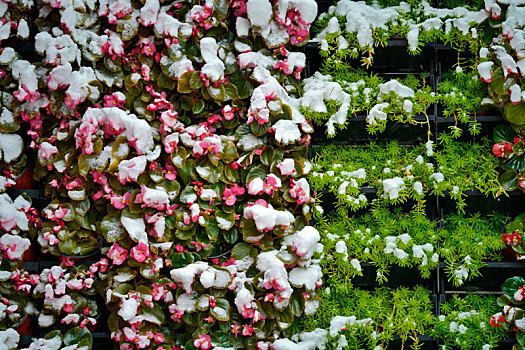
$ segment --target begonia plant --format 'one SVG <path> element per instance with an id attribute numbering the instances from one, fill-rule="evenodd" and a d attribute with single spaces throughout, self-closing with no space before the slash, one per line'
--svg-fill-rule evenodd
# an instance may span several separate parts
<path id="1" fill-rule="evenodd" d="M 89 296 L 97 284 L 110 310 L 109 326 L 114 339 L 125 349 L 167 347 L 175 338 L 167 332 L 165 322 L 185 334 L 176 340 L 186 348 L 208 349 L 214 346 L 245 348 L 265 347 L 265 340 L 297 333 L 300 315 L 316 312 L 322 275 L 317 261 L 312 259 L 320 234 L 309 225 L 311 196 L 306 176 L 312 167 L 306 158 L 312 128 L 298 109 L 299 78 L 305 65 L 305 54 L 291 51 L 291 47 L 305 44 L 318 6 L 311 0 L 272 3 L 267 0 L 232 1 L 138 2 L 121 1 L 77 4 L 65 1 L 44 1 L 35 24 L 39 31 L 35 37 L 35 49 L 43 58 L 34 64 L 14 56 L 9 68 L 26 67 L 23 74 L 14 76 L 15 115 L 30 123 L 31 146 L 39 154 L 34 176 L 45 184 L 44 192 L 52 201 L 43 211 L 44 222 L 37 238 L 44 251 L 76 258 L 98 252 L 107 256 L 87 269 L 61 265 L 43 271 L 33 294 L 45 300 L 39 318 L 43 327 L 59 322 L 85 325 L 93 322 Z"/>

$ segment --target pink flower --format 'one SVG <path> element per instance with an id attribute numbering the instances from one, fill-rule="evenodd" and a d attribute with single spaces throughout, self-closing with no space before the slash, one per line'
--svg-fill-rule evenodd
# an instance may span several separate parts
<path id="1" fill-rule="evenodd" d="M 141 52 L 147 56 L 152 56 L 156 53 L 156 49 L 155 45 L 151 42 L 144 42 L 143 47 L 142 45 L 142 50 Z"/>
<path id="2" fill-rule="evenodd" d="M 293 72 L 288 64 L 288 59 L 285 59 L 285 60 L 277 62 L 274 66 L 274 69 L 278 69 L 282 71 L 283 71 L 283 73 L 288 75 L 292 73 Z"/>
<path id="3" fill-rule="evenodd" d="M 131 253 L 130 254 L 133 259 L 134 259 L 138 262 L 142 262 L 146 260 L 150 255 L 149 248 L 147 244 L 143 242 L 139 242 L 136 246 L 131 249 Z"/>
<path id="4" fill-rule="evenodd" d="M 161 333 L 156 333 L 153 337 L 154 341 L 159 344 L 164 342 L 165 338 L 163 334 Z"/>
<path id="5" fill-rule="evenodd" d="M 244 325 L 242 333 L 243 336 L 252 336 L 255 330 L 252 326 L 248 325 Z"/>
<path id="6" fill-rule="evenodd" d="M 146 81 L 148 81 L 150 80 L 150 76 L 151 68 L 144 64 L 141 67 L 141 74 L 142 78 Z"/>
<path id="7" fill-rule="evenodd" d="M 72 311 L 74 307 L 74 305 L 72 304 L 64 304 L 63 308 L 64 312 L 68 313 L 72 312 Z M 77 320 L 76 322 L 78 322 Z"/>
<path id="8" fill-rule="evenodd" d="M 235 338 L 237 338 L 239 331 L 240 333 L 241 328 L 237 323 L 236 321 L 234 325 L 230 325 L 230 326 L 232 329 L 232 333 L 234 333 Z"/>
<path id="9" fill-rule="evenodd" d="M 115 194 L 112 195 L 110 200 L 112 205 L 117 209 L 122 209 L 129 205 L 131 194 L 132 193 L 127 192 L 122 195 L 123 196 Z"/>
<path id="10" fill-rule="evenodd" d="M 211 152 L 215 154 L 219 154 L 221 143 L 221 139 L 216 135 L 212 135 L 214 136 L 205 137 L 202 141 L 198 142 L 196 142 L 193 148 L 193 154 L 198 158 L 209 152 Z"/>
<path id="11" fill-rule="evenodd" d="M 236 197 L 235 193 L 232 189 L 226 188 L 223 193 L 223 200 L 224 200 L 226 205 L 231 206 L 233 206 L 234 205 L 236 201 Z"/>
<path id="12" fill-rule="evenodd" d="M 501 327 L 501 323 L 505 323 L 505 318 L 501 312 L 498 313 L 493 315 L 492 315 L 490 319 L 489 324 L 493 327 Z"/>
<path id="13" fill-rule="evenodd" d="M 177 112 L 172 110 L 173 109 L 169 109 L 167 110 L 162 112 L 161 115 L 160 119 L 163 124 L 164 124 L 162 130 L 168 132 L 170 132 L 179 127 L 180 124 L 177 119 L 178 115 Z"/>
<path id="14" fill-rule="evenodd" d="M 125 99 L 125 95 L 124 94 L 120 92 L 116 92 L 111 95 L 105 95 L 104 98 L 104 107 L 117 107 L 124 108 Z"/>
<path id="15" fill-rule="evenodd" d="M 273 280 L 268 280 L 263 282 L 263 287 L 267 289 L 274 289 L 282 291 L 286 289 L 279 283 L 278 279 L 271 279 Z"/>
<path id="16" fill-rule="evenodd" d="M 172 314 L 170 318 L 176 322 L 181 322 L 182 316 L 184 315 L 184 311 L 179 309 L 176 304 L 171 304 L 168 309 L 171 314 Z"/>
<path id="17" fill-rule="evenodd" d="M 166 170 L 164 176 L 167 180 L 175 180 L 177 176 L 177 172 L 175 168 L 171 163 L 167 162 L 166 162 L 165 166 Z"/>
<path id="18" fill-rule="evenodd" d="M 5 251 L 5 256 L 10 260 L 19 260 L 27 249 L 29 248 L 30 242 L 27 238 L 23 238 L 17 235 L 5 234 L 0 238 L 0 248 Z"/>
<path id="19" fill-rule="evenodd" d="M 195 339 L 193 344 L 196 348 L 204 350 L 208 350 L 212 348 L 211 341 L 211 337 L 208 335 L 201 335 L 199 334 L 197 339 Z"/>
<path id="20" fill-rule="evenodd" d="M 512 153 L 512 144 L 508 143 L 504 140 L 503 140 L 499 143 L 494 144 L 492 150 L 494 155 L 498 157 L 505 157 L 505 153 Z"/>
<path id="21" fill-rule="evenodd" d="M 126 248 L 120 247 L 118 243 L 114 243 L 110 249 L 107 256 L 111 259 L 113 260 L 113 264 L 117 265 L 121 265 L 126 259 L 128 255 L 128 252 Z"/>
<path id="22" fill-rule="evenodd" d="M 165 152 L 169 154 L 174 152 L 177 147 L 178 147 L 179 135 L 178 133 L 174 133 L 165 137 L 163 144 L 164 143 Z"/>
<path id="23" fill-rule="evenodd" d="M 282 185 L 280 178 L 273 174 L 269 174 L 266 178 L 266 184 L 264 190 L 265 193 L 273 196 L 274 191 L 281 187 Z"/>
<path id="24" fill-rule="evenodd" d="M 224 118 L 224 119 L 228 121 L 233 119 L 235 115 L 234 116 L 234 112 L 231 106 L 229 105 L 225 105 L 227 106 L 224 106 L 221 112 Z"/>
<path id="25" fill-rule="evenodd" d="M 58 148 L 48 142 L 42 142 L 40 145 L 38 155 L 40 158 L 45 159 L 49 161 L 51 156 L 58 153 Z"/>
<path id="26" fill-rule="evenodd" d="M 300 204 L 307 203 L 311 201 L 309 184 L 305 178 L 301 178 L 300 180 L 296 181 L 290 178 L 290 184 L 291 188 L 289 189 L 289 193 L 292 198 L 297 199 L 297 203 Z"/>
<path id="27" fill-rule="evenodd" d="M 525 285 L 523 286 L 518 288 L 518 289 L 514 295 L 514 299 L 519 302 L 525 299 Z"/>

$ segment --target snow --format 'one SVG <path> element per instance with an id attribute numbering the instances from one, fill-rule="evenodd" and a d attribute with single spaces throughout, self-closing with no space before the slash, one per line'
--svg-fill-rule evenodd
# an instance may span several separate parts
<path id="1" fill-rule="evenodd" d="M 348 260 L 347 247 L 345 242 L 343 241 L 339 241 L 336 243 L 335 250 L 336 252 L 343 255 L 343 260 L 346 261 Z"/>
<path id="2" fill-rule="evenodd" d="M 149 125 L 147 121 L 140 119 L 133 114 L 129 114 L 125 111 L 116 107 L 107 107 L 105 108 L 88 108 L 82 119 L 81 124 L 75 133 L 75 139 L 79 142 L 85 138 L 90 137 L 90 135 L 84 135 L 83 129 L 92 130 L 93 126 L 97 128 L 104 125 L 110 126 L 116 130 L 121 130 L 120 135 L 124 136 L 129 140 L 133 140 L 134 147 L 140 155 L 144 154 L 152 150 L 154 145 L 153 138 L 153 128 Z M 93 152 L 85 152 L 89 154 Z"/>
<path id="3" fill-rule="evenodd" d="M 20 337 L 19 333 L 14 329 L 13 328 L 9 328 L 4 331 L 0 331 L 0 342 L 1 346 L 8 350 L 12 349 L 17 348 Z"/>
<path id="4" fill-rule="evenodd" d="M 238 147 L 245 151 L 251 151 L 256 149 L 264 145 L 264 141 L 261 139 L 250 133 L 240 137 L 242 138 L 238 141 L 237 146 Z"/>
<path id="5" fill-rule="evenodd" d="M 257 195 L 261 193 L 263 191 L 265 184 L 263 180 L 263 179 L 257 177 L 257 178 L 252 179 L 248 184 L 248 194 L 253 195 Z"/>
<path id="6" fill-rule="evenodd" d="M 171 278 L 177 283 L 180 283 L 188 295 L 192 292 L 192 284 L 196 275 L 200 274 L 208 269 L 208 264 L 204 262 L 195 262 L 184 267 L 176 269 L 171 269 L 170 274 Z"/>
<path id="7" fill-rule="evenodd" d="M 240 37 L 245 37 L 249 35 L 249 31 L 251 28 L 249 20 L 243 17 L 237 17 L 236 23 L 236 27 L 237 35 Z"/>
<path id="8" fill-rule="evenodd" d="M 0 64 L 4 64 L 3 65 L 11 63 L 15 58 L 16 54 L 16 53 L 14 49 L 10 47 L 5 47 L 0 54 Z"/>
<path id="9" fill-rule="evenodd" d="M 17 36 L 23 39 L 25 39 L 29 37 L 29 28 L 27 23 L 25 19 L 24 20 L 23 18 L 19 20 L 18 25 L 17 32 Z"/>
<path id="10" fill-rule="evenodd" d="M 287 120 L 281 119 L 274 124 L 273 127 L 275 131 L 275 139 L 280 143 L 286 145 L 299 141 L 301 137 L 301 133 L 296 122 L 291 120 Z"/>
<path id="11" fill-rule="evenodd" d="M 124 321 L 128 321 L 132 319 L 137 315 L 138 309 L 140 305 L 139 300 L 138 302 L 136 298 L 130 297 L 131 298 L 122 299 L 119 310 L 117 313 Z"/>
<path id="12" fill-rule="evenodd" d="M 404 189 L 406 188 L 404 182 L 403 178 L 397 177 L 397 176 L 392 179 L 387 179 L 383 180 L 383 185 L 384 195 L 385 195 L 391 200 L 392 200 L 399 197 L 399 192 Z"/>
<path id="13" fill-rule="evenodd" d="M 62 344 L 62 339 L 61 337 L 58 333 L 56 336 L 50 339 L 41 338 L 37 339 L 33 339 L 32 343 L 29 346 L 28 350 L 58 350 L 60 349 Z M 39 319 L 40 321 L 40 316 Z"/>
<path id="14" fill-rule="evenodd" d="M 216 81 L 224 79 L 224 71 L 225 67 L 223 62 L 219 59 L 217 55 L 219 47 L 214 38 L 209 37 L 201 38 L 200 46 L 202 57 L 206 63 L 203 66 L 201 70 L 211 81 Z"/>
<path id="15" fill-rule="evenodd" d="M 54 37 L 47 32 L 43 31 L 38 33 L 35 37 L 35 49 L 38 53 L 46 55 L 46 63 L 55 63 L 58 65 L 66 64 L 68 62 L 72 62 L 76 59 L 79 52 L 77 44 L 72 39 L 70 35 L 61 35 Z"/>
<path id="16" fill-rule="evenodd" d="M 297 255 L 301 257 L 304 261 L 310 259 L 313 255 L 317 247 L 317 243 L 319 242 L 320 238 L 319 232 L 314 227 L 310 226 L 305 226 L 302 230 L 298 231 L 292 235 L 286 237 L 284 242 L 288 245 L 290 241 Z"/>
<path id="17" fill-rule="evenodd" d="M 16 134 L 8 134 L 0 133 L 0 161 L 5 161 L 3 162 L 9 163 L 18 158 L 22 152 L 23 146 L 23 141 L 20 135 Z"/>
<path id="18" fill-rule="evenodd" d="M 144 219 L 143 217 L 136 218 L 132 218 L 122 215 L 120 220 L 132 240 L 136 242 L 142 242 L 147 243 L 148 241 Z"/>
<path id="19" fill-rule="evenodd" d="M 280 171 L 281 175 L 286 176 L 295 175 L 296 172 L 295 167 L 295 162 L 293 158 L 286 158 L 276 166 Z"/>
<path id="20" fill-rule="evenodd" d="M 315 290 L 317 282 L 321 280 L 323 274 L 320 266 L 316 264 L 313 264 L 306 268 L 300 267 L 296 267 L 291 270 L 288 277 L 289 282 L 294 286 L 300 288 L 304 286 L 306 290 L 311 291 Z"/>
<path id="21" fill-rule="evenodd" d="M 54 322 L 55 318 L 56 317 L 52 314 L 47 315 L 49 314 L 40 313 L 38 317 L 38 323 L 40 327 L 47 327 L 51 326 Z M 46 347 L 42 347 L 42 349 L 49 349 Z M 59 345 L 58 345 L 57 349 L 61 346 Z"/>
<path id="22" fill-rule="evenodd" d="M 145 156 L 138 156 L 128 160 L 122 160 L 118 165 L 118 171 L 117 175 L 121 183 L 124 183 L 131 180 L 136 182 L 139 176 L 144 172 L 146 167 L 147 161 Z"/>
<path id="23" fill-rule="evenodd" d="M 158 0 L 146 0 L 145 4 L 144 5 L 140 10 L 140 15 L 142 22 L 144 26 L 149 26 L 155 24 L 157 21 L 158 14 L 160 9 L 160 4 Z"/>
<path id="24" fill-rule="evenodd" d="M 247 8 L 247 12 L 248 18 L 252 26 L 256 28 L 260 28 L 264 27 L 270 23 L 272 15 L 272 6 L 269 0 L 248 0 L 246 4 Z"/>
<path id="25" fill-rule="evenodd" d="M 23 202 L 28 203 L 24 199 L 24 202 L 16 200 L 13 202 L 9 196 L 3 192 L 0 196 L 0 225 L 4 230 L 8 231 L 12 229 L 17 227 L 26 232 L 29 228 L 29 221 L 25 213 L 21 211 Z"/>
<path id="26" fill-rule="evenodd" d="M 371 110 L 369 112 L 366 118 L 367 123 L 372 125 L 377 124 L 377 121 L 385 121 L 387 118 L 387 114 L 382 110 L 390 105 L 388 104 L 390 103 L 381 103 L 373 106 Z"/>
<path id="27" fill-rule="evenodd" d="M 285 210 L 276 210 L 270 205 L 267 207 L 261 205 L 255 204 L 257 205 L 249 206 L 245 207 L 244 212 L 244 217 L 250 219 L 254 219 L 257 230 L 261 231 L 264 230 L 272 230 L 276 225 L 281 226 L 287 227 L 291 225 L 295 220 L 294 216 L 289 212 Z"/>
<path id="28" fill-rule="evenodd" d="M 378 85 L 380 92 L 380 94 L 384 94 L 386 95 L 390 93 L 390 92 L 394 92 L 397 95 L 403 98 L 414 98 L 415 94 L 414 90 L 400 83 L 395 79 L 392 79 L 386 83 Z"/>

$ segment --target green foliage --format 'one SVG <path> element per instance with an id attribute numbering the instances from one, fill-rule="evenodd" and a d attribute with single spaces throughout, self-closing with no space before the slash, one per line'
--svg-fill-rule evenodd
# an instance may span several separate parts
<path id="1" fill-rule="evenodd" d="M 440 315 L 433 329 L 432 335 L 437 339 L 442 341 L 443 350 L 459 349 L 464 350 L 478 350 L 483 348 L 487 343 L 491 349 L 496 347 L 498 341 L 502 340 L 505 336 L 505 331 L 500 328 L 490 326 L 488 322 L 491 315 L 497 312 L 499 308 L 497 304 L 495 296 L 488 296 L 469 294 L 463 297 L 454 294 L 441 306 Z"/>
<path id="2" fill-rule="evenodd" d="M 486 109 L 481 106 L 481 102 L 486 95 L 486 88 L 479 78 L 478 73 L 474 71 L 452 70 L 443 74 L 443 80 L 439 83 L 438 90 L 439 101 L 443 106 L 443 116 L 446 118 L 454 118 L 455 128 L 460 124 L 466 124 L 471 135 L 475 135 L 479 134 L 481 125 L 476 118 L 476 114 Z M 469 120 L 472 115 L 474 120 Z M 454 136 L 459 135 L 453 133 Z"/>
<path id="3" fill-rule="evenodd" d="M 455 286 L 460 286 L 467 280 L 481 275 L 479 269 L 485 265 L 484 260 L 501 260 L 501 251 L 505 246 L 501 238 L 500 232 L 505 222 L 506 218 L 498 213 L 484 218 L 481 214 L 476 214 L 467 216 L 451 214 L 444 218 L 444 229 L 440 230 L 438 234 L 440 242 L 440 255 L 445 261 L 446 265 L 445 269 L 449 281 L 452 281 Z"/>
<path id="4" fill-rule="evenodd" d="M 458 142 L 453 140 L 453 136 L 444 133 L 439 136 L 440 145 L 442 150 L 435 153 L 435 159 L 438 165 L 438 169 L 445 175 L 445 183 L 443 186 L 450 190 L 449 194 L 457 203 L 458 211 L 463 212 L 465 207 L 464 192 L 468 190 L 478 190 L 487 196 L 497 197 L 502 194 L 504 190 L 499 181 L 498 166 L 498 160 L 490 151 L 490 145 L 489 140 L 483 139 L 481 143 L 465 142 Z"/>
<path id="5" fill-rule="evenodd" d="M 429 278 L 432 271 L 438 263 L 439 259 L 437 251 L 436 223 L 429 220 L 423 210 L 414 209 L 406 214 L 399 208 L 379 207 L 364 215 L 350 216 L 329 215 L 326 220 L 317 225 L 324 248 L 323 252 L 325 256 L 321 263 L 325 275 L 330 276 L 331 284 L 335 281 L 345 281 L 357 275 L 362 275 L 361 262 L 371 262 L 377 269 L 377 279 L 379 283 L 386 282 L 391 269 L 397 266 L 418 268 L 423 278 Z"/>
<path id="6" fill-rule="evenodd" d="M 451 135 L 444 134 L 440 135 L 441 147 L 436 151 L 431 151 L 432 143 L 411 147 L 404 147 L 393 141 L 386 144 L 369 143 L 366 147 L 332 146 L 314 147 L 313 169 L 309 175 L 311 186 L 316 191 L 327 190 L 333 194 L 342 213 L 348 208 L 355 210 L 369 206 L 369 200 L 361 191 L 361 187 L 373 187 L 377 189 L 377 197 L 373 202 L 385 202 L 396 204 L 405 202 L 409 199 L 420 200 L 429 194 L 448 195 L 457 202 L 458 211 L 464 211 L 464 192 L 468 190 L 478 190 L 487 195 L 497 196 L 504 191 L 499 182 L 497 169 L 499 160 L 489 152 L 488 139 L 481 144 L 454 141 Z M 436 162 L 434 166 L 429 153 Z"/>
<path id="7" fill-rule="evenodd" d="M 308 318 L 304 321 L 306 329 L 325 328 L 331 328 L 327 349 L 336 349 L 340 334 L 344 335 L 348 344 L 347 349 L 373 349 L 379 345 L 382 349 L 387 347 L 394 335 L 398 335 L 404 344 L 409 338 L 416 342 L 410 348 L 415 349 L 419 346 L 416 335 L 421 334 L 426 334 L 436 319 L 431 310 L 431 301 L 429 291 L 419 286 L 411 289 L 401 287 L 397 289 L 381 288 L 372 291 L 357 289 L 349 289 L 344 286 L 327 288 L 324 293 L 320 306 L 315 318 Z M 337 316 L 355 316 L 356 322 L 339 322 L 331 321 Z M 335 327 L 329 327 L 332 322 Z M 346 330 L 341 329 L 345 326 Z"/>

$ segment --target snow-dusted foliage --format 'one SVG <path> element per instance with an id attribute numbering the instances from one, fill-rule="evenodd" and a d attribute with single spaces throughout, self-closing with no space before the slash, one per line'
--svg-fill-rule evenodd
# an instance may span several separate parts
<path id="1" fill-rule="evenodd" d="M 67 259 L 59 266 L 43 270 L 31 286 L 33 296 L 44 300 L 37 312 L 40 327 L 49 327 L 56 323 L 85 327 L 97 323 L 95 316 L 102 305 L 89 296 L 99 291 L 111 313 L 108 324 L 112 337 L 123 349 L 164 348 L 173 345 L 189 348 L 245 348 L 257 342 L 277 339 L 294 332 L 300 315 L 315 313 L 322 274 L 317 261 L 311 260 L 320 238 L 315 228 L 307 226 L 312 198 L 305 176 L 311 167 L 305 156 L 312 128 L 299 109 L 300 78 L 305 65 L 305 55 L 290 49 L 308 42 L 310 25 L 317 15 L 317 6 L 314 0 L 182 1 L 66 1 L 44 0 L 38 11 L 39 20 L 35 22 L 35 51 L 42 56 L 40 63 L 28 62 L 9 47 L 0 52 L 1 71 L 9 78 L 0 121 L 5 125 L 21 120 L 28 123 L 30 146 L 36 154 L 35 178 L 42 182 L 51 201 L 42 211 L 43 222 L 37 238 L 44 252 L 70 256 L 104 256 L 92 266 L 76 267 Z M 0 138 L 0 161 L 11 163 L 22 151 L 21 139 L 6 127 Z M 6 198 L 4 229 L 27 228 L 29 218 Z M 28 240 L 8 233 L 0 241 L 12 259 L 21 256 Z M 51 338 L 34 342 L 30 348 L 61 346 Z M 172 329 L 180 327 L 184 335 L 174 340 Z M 23 21 L 18 25 L 21 36 L 25 31 Z"/>

